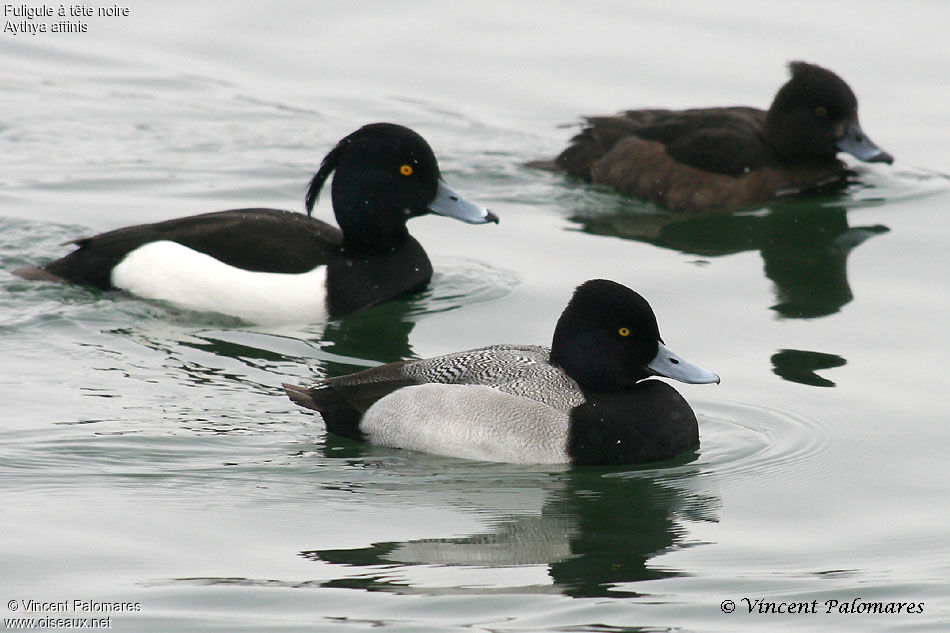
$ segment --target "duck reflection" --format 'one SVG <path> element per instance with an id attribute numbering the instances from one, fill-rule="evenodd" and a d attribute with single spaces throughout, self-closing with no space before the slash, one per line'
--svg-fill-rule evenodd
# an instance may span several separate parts
<path id="1" fill-rule="evenodd" d="M 842 366 L 846 364 L 846 360 L 839 355 L 811 351 L 788 349 L 784 349 L 775 353 L 771 358 L 774 373 L 784 379 L 789 381 L 812 386 L 827 387 L 834 387 L 835 383 L 816 374 L 817 370 L 828 369 Z"/>
<path id="2" fill-rule="evenodd" d="M 639 594 L 618 585 L 679 575 L 677 570 L 649 562 L 661 554 L 685 547 L 687 535 L 686 521 L 715 521 L 719 499 L 689 488 L 701 479 L 694 477 L 671 478 L 666 471 L 605 471 L 601 469 L 582 469 L 559 474 L 547 492 L 540 513 L 504 514 L 486 532 L 453 538 L 376 543 L 366 548 L 303 551 L 302 558 L 348 567 L 366 568 L 368 572 L 327 581 L 321 585 L 403 593 L 490 593 L 495 591 L 554 592 L 576 597 L 631 597 Z M 394 570 L 423 566 L 482 568 L 545 566 L 552 585 L 489 587 L 460 586 L 437 588 L 430 586 L 415 588 L 404 578 L 394 578 Z M 695 454 L 681 461 L 695 460 Z"/>
<path id="3" fill-rule="evenodd" d="M 835 313 L 854 298 L 847 279 L 847 257 L 854 248 L 869 238 L 890 229 L 882 225 L 850 227 L 846 210 L 839 201 L 795 199 L 772 204 L 770 208 L 753 212 L 711 213 L 685 216 L 681 215 L 637 213 L 625 205 L 607 213 L 597 212 L 575 214 L 570 219 L 578 224 L 584 232 L 639 241 L 685 253 L 711 257 L 723 256 L 749 250 L 758 250 L 763 258 L 765 275 L 775 284 L 776 303 L 769 307 L 785 318 L 815 318 Z"/>
<path id="4" fill-rule="evenodd" d="M 335 375 L 354 371 L 368 366 L 409 357 L 413 354 L 409 339 L 419 313 L 419 299 L 409 298 L 393 301 L 331 321 L 321 326 L 311 326 L 292 335 L 270 331 L 266 328 L 214 330 L 190 333 L 179 342 L 180 346 L 202 351 L 219 358 L 237 361 L 243 365 L 269 369 L 280 373 L 281 368 L 310 364 L 323 375 Z M 200 372 L 210 369 L 199 365 L 194 370 Z"/>
<path id="5" fill-rule="evenodd" d="M 413 353 L 409 340 L 420 310 L 420 299 L 397 299 L 361 312 L 327 323 L 322 335 L 321 350 L 334 356 L 323 359 L 324 375 L 333 376 L 364 368 L 336 360 L 332 357 L 344 359 L 359 359 L 381 363 L 391 362 L 411 357 Z"/>
<path id="6" fill-rule="evenodd" d="M 262 326 L 246 329 L 232 319 L 224 324 L 229 329 L 204 331 L 199 334 L 189 334 L 184 345 L 218 356 L 232 359 L 248 364 L 264 364 L 277 373 L 284 373 L 284 368 L 310 364 L 319 375 L 336 376 L 378 364 L 414 357 L 410 336 L 417 322 L 434 314 L 456 310 L 475 303 L 494 300 L 508 294 L 519 282 L 519 278 L 510 272 L 473 260 L 455 258 L 443 259 L 431 285 L 423 291 L 402 297 L 320 324 L 275 329 Z"/>

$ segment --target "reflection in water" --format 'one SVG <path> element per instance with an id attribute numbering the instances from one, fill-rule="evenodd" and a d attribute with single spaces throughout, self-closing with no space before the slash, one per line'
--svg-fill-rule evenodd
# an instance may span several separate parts
<path id="1" fill-rule="evenodd" d="M 374 365 L 414 357 L 410 336 L 417 322 L 431 315 L 503 297 L 520 281 L 510 272 L 473 260 L 452 258 L 439 261 L 439 270 L 426 290 L 324 323 L 274 329 L 264 326 L 249 326 L 231 317 L 183 311 L 161 304 L 133 301 L 118 301 L 113 304 L 136 310 L 136 328 L 113 329 L 111 333 L 127 338 L 167 357 L 169 366 L 175 366 L 178 359 L 188 383 L 194 385 L 229 381 L 246 383 L 245 370 L 268 372 L 254 386 L 267 393 L 279 393 L 279 374 L 301 380 L 297 372 L 308 365 L 315 372 L 313 378 L 345 374 Z M 208 326 L 200 331 L 193 328 L 196 322 Z"/>
<path id="2" fill-rule="evenodd" d="M 889 231 L 884 225 L 849 227 L 845 208 L 803 199 L 796 199 L 773 204 L 771 208 L 754 212 L 711 213 L 688 216 L 637 212 L 626 205 L 608 213 L 583 213 L 572 216 L 571 220 L 580 224 L 583 231 L 594 234 L 607 235 L 644 242 L 686 253 L 712 257 L 752 250 L 761 251 L 766 276 L 775 284 L 777 301 L 771 308 L 785 318 L 811 318 L 825 316 L 836 312 L 853 298 L 847 278 L 846 265 L 849 252 L 871 236 Z"/>
<path id="3" fill-rule="evenodd" d="M 818 352 L 788 349 L 783 349 L 774 354 L 771 358 L 774 373 L 788 381 L 812 386 L 829 387 L 834 387 L 835 383 L 816 374 L 817 370 L 839 367 L 846 364 L 846 360 L 838 355 Z"/>
<path id="4" fill-rule="evenodd" d="M 409 339 L 416 322 L 425 316 L 453 310 L 478 302 L 495 300 L 508 294 L 519 282 L 517 277 L 509 272 L 478 261 L 461 258 L 438 259 L 437 270 L 429 287 L 420 293 L 391 301 L 328 323 L 322 335 L 321 350 L 337 357 L 384 363 L 414 357 Z M 366 364 L 352 365 L 332 359 L 323 361 L 324 376 L 336 376 L 364 368 Z"/>
<path id="5" fill-rule="evenodd" d="M 327 323 L 322 336 L 321 349 L 338 357 L 366 360 L 382 363 L 395 361 L 411 357 L 413 352 L 408 338 L 415 325 L 412 316 L 418 313 L 419 299 L 408 298 L 395 300 Z M 333 376 L 365 368 L 365 366 L 355 366 L 328 358 L 322 362 L 325 376 Z"/>
<path id="6" fill-rule="evenodd" d="M 404 578 L 394 578 L 394 566 L 405 568 L 420 566 L 493 568 L 545 565 L 553 586 L 546 589 L 576 597 L 631 597 L 638 593 L 614 588 L 619 584 L 675 576 L 678 571 L 648 564 L 657 555 L 685 546 L 687 531 L 683 521 L 714 521 L 718 499 L 688 490 L 682 484 L 690 479 L 670 480 L 664 471 L 606 472 L 596 468 L 563 473 L 548 492 L 539 514 L 510 514 L 496 519 L 488 531 L 463 537 L 377 543 L 365 548 L 303 551 L 301 557 L 350 568 L 367 568 L 367 572 L 323 582 L 322 586 L 343 587 L 402 593 L 475 593 L 502 590 L 510 592 L 518 587 L 479 588 L 459 586 L 434 589 L 430 586 L 415 588 Z M 521 591 L 545 591 L 545 587 L 520 587 Z"/>
<path id="7" fill-rule="evenodd" d="M 824 316 L 836 312 L 853 298 L 847 277 L 847 258 L 852 249 L 870 237 L 888 231 L 886 226 L 848 227 L 845 209 L 822 209 L 810 215 L 773 213 L 764 227 L 764 238 L 760 248 L 765 265 L 765 275 L 776 284 L 778 303 L 771 307 L 786 318 L 810 318 Z"/>

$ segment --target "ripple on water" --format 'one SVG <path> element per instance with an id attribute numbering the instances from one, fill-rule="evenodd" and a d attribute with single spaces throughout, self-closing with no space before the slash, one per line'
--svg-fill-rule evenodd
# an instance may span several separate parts
<path id="1" fill-rule="evenodd" d="M 851 208 L 862 206 L 873 206 L 886 202 L 890 204 L 897 202 L 917 200 L 941 194 L 950 189 L 950 175 L 926 169 L 911 167 L 902 167 L 898 169 L 882 169 L 861 165 L 849 167 L 856 175 L 855 182 L 848 187 L 848 197 L 838 203 Z"/>
<path id="2" fill-rule="evenodd" d="M 700 463 L 706 471 L 724 476 L 759 477 L 765 480 L 775 480 L 777 486 L 787 486 L 789 478 L 809 473 L 809 468 L 828 467 L 828 461 L 818 457 L 831 449 L 828 430 L 821 421 L 774 405 L 761 403 L 716 404 L 703 406 L 699 418 L 701 434 Z"/>
<path id="3" fill-rule="evenodd" d="M 437 257 L 434 265 L 436 269 L 430 287 L 422 293 L 418 301 L 419 305 L 414 314 L 430 314 L 448 311 L 482 302 L 493 301 L 509 295 L 520 282 L 520 278 L 514 272 L 473 259 L 458 257 Z"/>

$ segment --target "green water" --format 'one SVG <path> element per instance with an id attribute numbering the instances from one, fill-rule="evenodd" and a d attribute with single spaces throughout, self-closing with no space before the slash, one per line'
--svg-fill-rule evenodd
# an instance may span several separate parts
<path id="1" fill-rule="evenodd" d="M 233 207 L 262 205 L 301 210 L 306 183 L 325 152 L 343 135 L 369 121 L 390 120 L 414 127 L 431 142 L 452 187 L 500 215 L 500 226 L 470 226 L 430 216 L 409 226 L 430 254 L 437 272 L 429 291 L 326 325 L 266 328 L 80 288 L 28 283 L 0 271 L 0 618 L 27 616 L 22 601 L 130 602 L 139 609 L 111 614 L 114 631 L 801 631 L 943 631 L 950 619 L 948 474 L 948 181 L 947 6 L 921 0 L 894 7 L 888 3 L 578 4 L 285 3 L 279 6 L 132 3 L 129 17 L 90 21 L 86 34 L 0 35 L 0 92 L 6 105 L 0 128 L 0 270 L 61 256 L 67 239 L 123 225 Z M 278 387 L 400 358 L 429 356 L 494 343 L 546 343 L 574 286 L 594 276 L 615 279 L 640 291 L 654 306 L 665 341 L 677 352 L 723 376 L 720 386 L 676 385 L 700 418 L 701 448 L 672 462 L 640 468 L 545 468 L 478 463 L 363 446 L 326 435 L 320 421 L 289 403 Z M 785 77 L 784 62 L 801 57 L 837 70 L 857 91 L 864 130 L 898 159 L 894 166 L 856 166 L 858 183 L 842 194 L 787 200 L 750 212 L 683 218 L 521 165 L 563 147 L 579 115 L 641 106 L 766 105 Z M 865 603 L 922 605 L 919 613 L 841 613 Z M 760 613 L 755 600 L 776 604 L 815 603 L 815 613 Z M 329 200 L 320 200 L 317 216 L 330 219 Z"/>

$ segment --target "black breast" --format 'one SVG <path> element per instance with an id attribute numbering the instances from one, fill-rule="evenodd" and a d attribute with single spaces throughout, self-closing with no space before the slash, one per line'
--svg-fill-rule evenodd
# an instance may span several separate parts
<path id="1" fill-rule="evenodd" d="M 574 464 L 624 464 L 639 463 L 669 459 L 699 445 L 698 426 L 694 412 L 678 392 L 666 383 L 656 380 L 646 380 L 623 392 L 604 394 L 591 394 L 585 403 L 572 409 L 567 452 Z"/>
<path id="2" fill-rule="evenodd" d="M 410 236 L 398 248 L 382 250 L 341 249 L 333 253 L 328 262 L 327 279 L 327 307 L 331 318 L 359 310 L 426 287 L 432 277 L 433 269 L 428 257 L 420 244 Z"/>

